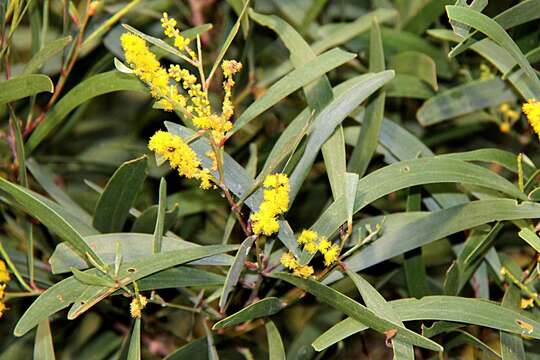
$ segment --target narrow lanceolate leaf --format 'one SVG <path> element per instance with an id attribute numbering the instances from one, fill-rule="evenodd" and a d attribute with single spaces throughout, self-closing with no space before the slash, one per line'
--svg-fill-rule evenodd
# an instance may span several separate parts
<path id="1" fill-rule="evenodd" d="M 504 360 L 521 360 L 526 358 L 525 355 L 524 345 L 521 336 L 501 331 L 500 335 L 501 355 Z M 505 292 L 502 302 L 503 307 L 516 311 L 520 311 L 521 294 L 519 288 L 514 285 L 509 285 Z"/>
<path id="2" fill-rule="evenodd" d="M 153 234 L 127 233 L 113 233 L 108 234 L 89 236 L 83 238 L 86 243 L 101 257 L 106 264 L 113 265 L 115 262 L 117 245 L 119 245 L 123 261 L 126 262 L 131 262 L 151 256 L 153 247 Z M 68 246 L 64 244 L 59 244 L 53 253 L 49 260 L 53 273 L 56 274 L 67 272 L 73 267 L 80 270 L 88 268 L 88 264 Z M 163 239 L 162 246 L 162 251 L 172 251 L 200 247 L 200 245 L 183 240 L 179 238 L 165 236 Z M 218 265 L 227 266 L 232 264 L 233 257 L 226 255 L 218 255 L 213 257 L 198 260 L 193 264 L 202 265 Z"/>
<path id="3" fill-rule="evenodd" d="M 540 209 L 540 204 L 532 203 L 517 204 L 515 200 L 503 199 L 497 200 L 481 200 L 468 203 L 433 212 L 423 213 L 408 213 L 388 215 L 383 225 L 382 235 L 374 243 L 353 255 L 344 262 L 351 271 L 359 271 L 366 268 L 418 247 L 425 245 L 449 235 L 495 221 L 512 220 L 537 217 Z M 336 271 L 329 275 L 325 282 L 331 282 L 340 278 L 341 274 Z M 378 217 L 369 222 L 373 225 L 381 222 L 383 218 Z"/>
<path id="4" fill-rule="evenodd" d="M 515 96 L 510 88 L 506 85 L 504 81 L 498 78 L 470 82 L 445 91 L 427 100 L 417 112 L 417 120 L 424 126 L 432 125 L 450 119 L 489 107 L 494 107 L 499 105 L 504 102 L 515 101 Z"/>
<path id="5" fill-rule="evenodd" d="M 51 80 L 48 76 L 44 75 L 31 74 L 17 77 L 4 81 L 0 81 L 0 105 L 34 95 L 43 92 L 53 92 L 54 87 Z"/>
<path id="6" fill-rule="evenodd" d="M 283 305 L 279 299 L 274 297 L 268 297 L 246 307 L 234 314 L 216 323 L 213 327 L 214 330 L 234 326 L 255 319 L 275 314 L 283 308 Z"/>
<path id="7" fill-rule="evenodd" d="M 49 43 L 44 45 L 42 49 L 35 54 L 32 58 L 26 65 L 21 75 L 28 75 L 40 70 L 41 67 L 48 61 L 57 54 L 61 52 L 72 39 L 70 35 L 62 38 L 57 39 Z"/>
<path id="8" fill-rule="evenodd" d="M 359 76 L 341 84 L 335 92 L 335 97 L 318 115 L 313 122 L 313 129 L 307 141 L 305 150 L 290 178 L 291 189 L 290 194 L 291 203 L 300 189 L 300 187 L 312 166 L 318 153 L 322 146 L 334 131 L 337 126 L 363 101 L 381 87 L 392 79 L 394 75 L 394 71 L 385 71 L 378 73 Z"/>
<path id="9" fill-rule="evenodd" d="M 53 346 L 52 337 L 49 322 L 48 320 L 43 320 L 38 326 L 35 338 L 34 349 L 34 360 L 55 360 L 55 354 Z"/>
<path id="10" fill-rule="evenodd" d="M 110 288 L 97 286 L 85 285 L 73 277 L 69 277 L 57 283 L 49 288 L 36 299 L 19 320 L 13 334 L 17 336 L 22 336 L 51 315 L 67 307 L 77 300 L 84 292 L 86 304 L 78 304 L 77 310 L 72 314 L 74 318 L 95 303 L 95 301 L 115 292 L 118 288 Z M 203 258 L 235 250 L 238 246 L 230 245 L 218 245 L 214 246 L 203 246 L 180 250 L 164 252 L 139 260 L 122 264 L 118 273 L 122 285 L 128 285 L 132 282 L 169 268 Z M 95 276 L 100 272 L 96 269 L 91 269 L 84 272 Z"/>
<path id="11" fill-rule="evenodd" d="M 535 71 L 523 54 L 518 46 L 499 24 L 494 20 L 483 14 L 465 7 L 453 6 L 447 6 L 447 11 L 449 18 L 472 27 L 486 35 L 500 46 L 507 50 L 529 77 L 534 81 L 537 86 L 540 86 L 540 81 L 537 76 Z"/>
<path id="12" fill-rule="evenodd" d="M 378 144 L 379 134 L 384 115 L 386 92 L 382 89 L 372 96 L 366 110 L 364 123 L 348 165 L 348 171 L 356 173 L 361 179 L 365 173 Z M 378 22 L 373 20 L 372 29 L 370 35 L 370 71 L 377 72 L 385 70 L 385 63 L 383 46 L 381 34 Z"/>
<path id="13" fill-rule="evenodd" d="M 255 240 L 256 240 L 256 236 L 251 236 L 243 241 L 228 272 L 222 294 L 220 298 L 219 303 L 220 311 L 223 312 L 227 304 L 227 300 L 230 293 L 236 285 L 244 268 L 244 263 Z"/>
<path id="14" fill-rule="evenodd" d="M 279 331 L 274 323 L 269 319 L 265 325 L 267 336 L 269 355 L 269 360 L 284 360 L 286 357 L 282 339 L 280 335 Z"/>
<path id="15" fill-rule="evenodd" d="M 441 320 L 483 326 L 515 334 L 525 335 L 536 339 L 540 338 L 540 323 L 528 317 L 517 311 L 509 309 L 494 302 L 478 299 L 453 296 L 427 296 L 421 299 L 407 299 L 392 301 L 388 303 L 399 317 L 403 321 L 432 320 L 437 321 Z M 368 328 L 354 318 L 350 317 L 339 322 L 318 338 L 315 342 L 319 348 L 324 349 L 349 336 Z"/>
<path id="16" fill-rule="evenodd" d="M 250 105 L 235 122 L 234 127 L 231 133 L 234 133 L 265 111 L 295 91 L 312 82 L 329 71 L 353 59 L 355 55 L 339 49 L 333 49 L 321 55 L 292 71 L 269 88 L 266 94 Z"/>
<path id="17" fill-rule="evenodd" d="M 494 17 L 493 20 L 499 24 L 504 30 L 539 18 L 540 16 L 540 1 L 536 0 L 525 0 L 506 10 Z M 481 34 L 476 30 L 472 32 L 455 47 L 450 51 L 449 56 L 457 56 L 467 49 L 477 41 L 482 38 Z"/>
<path id="18" fill-rule="evenodd" d="M 105 265 L 99 256 L 87 245 L 82 236 L 73 226 L 62 217 L 36 194 L 32 191 L 10 182 L 3 178 L 0 178 L 0 189 L 12 196 L 16 202 L 20 204 L 28 214 L 37 219 L 49 229 L 71 245 L 86 262 L 88 255 L 100 265 Z"/>
<path id="19" fill-rule="evenodd" d="M 154 253 L 160 252 L 161 250 L 163 234 L 164 234 L 166 214 L 167 192 L 167 184 L 165 178 L 162 178 L 160 182 L 159 193 L 159 200 L 157 216 L 154 233 L 154 244 L 153 249 Z"/>
<path id="20" fill-rule="evenodd" d="M 368 308 L 375 312 L 377 315 L 382 317 L 401 326 L 404 326 L 397 313 L 393 309 L 391 305 L 387 303 L 383 296 L 368 282 L 359 275 L 347 269 L 347 275 L 352 279 Z M 394 352 L 394 359 L 398 360 L 403 359 L 414 359 L 414 351 L 412 345 L 398 339 L 392 339 L 392 345 Z"/>
<path id="21" fill-rule="evenodd" d="M 81 82 L 72 89 L 58 101 L 56 105 L 48 112 L 44 120 L 35 128 L 26 144 L 26 149 L 27 153 L 31 153 L 52 131 L 62 123 L 71 111 L 81 104 L 97 96 L 112 92 L 125 90 L 130 91 L 138 91 L 142 92 L 146 91 L 144 86 L 134 75 L 124 74 L 117 71 L 112 71 L 95 75 Z"/>
<path id="22" fill-rule="evenodd" d="M 95 228 L 104 233 L 120 232 L 129 214 L 130 209 L 134 203 L 146 177 L 147 158 L 144 156 L 139 158 L 123 163 L 112 176 L 106 186 L 97 203 L 95 211 L 93 224 Z"/>
<path id="23" fill-rule="evenodd" d="M 127 360 L 140 360 L 141 358 L 141 319 L 136 317 L 133 328 L 131 333 L 129 346 L 128 351 Z"/>
<path id="24" fill-rule="evenodd" d="M 363 323 L 374 330 L 381 333 L 393 333 L 395 339 L 424 348 L 435 351 L 442 351 L 443 349 L 439 344 L 395 323 L 382 318 L 369 309 L 341 293 L 314 280 L 310 279 L 304 279 L 290 274 L 282 273 L 275 273 L 274 277 L 288 282 L 316 296 L 318 300 L 324 302 Z"/>
<path id="25" fill-rule="evenodd" d="M 446 159 L 442 157 L 427 158 L 402 161 L 382 168 L 369 174 L 359 181 L 354 210 L 355 213 L 377 199 L 392 192 L 413 186 L 437 183 L 459 183 L 479 186 L 503 193 L 518 199 L 526 200 L 525 195 L 519 191 L 517 187 L 504 178 L 480 166 L 456 160 Z M 347 216 L 344 210 L 344 199 L 339 199 L 329 206 L 313 226 L 319 233 L 329 236 L 345 221 Z"/>

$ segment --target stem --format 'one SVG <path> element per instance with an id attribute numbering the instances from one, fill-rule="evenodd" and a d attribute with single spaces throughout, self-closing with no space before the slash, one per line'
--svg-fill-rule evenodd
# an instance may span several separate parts
<path id="1" fill-rule="evenodd" d="M 5 250 L 1 241 L 0 242 L 0 254 L 4 259 L 11 270 L 23 288 L 29 292 L 33 292 L 33 290 L 24 279 L 12 261 L 9 255 Z"/>

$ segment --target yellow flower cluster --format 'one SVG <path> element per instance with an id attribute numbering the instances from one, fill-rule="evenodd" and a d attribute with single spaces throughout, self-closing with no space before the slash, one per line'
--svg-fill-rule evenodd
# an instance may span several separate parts
<path id="1" fill-rule="evenodd" d="M 534 99 L 530 99 L 527 103 L 523 104 L 522 109 L 524 114 L 526 115 L 529 122 L 540 138 L 540 103 Z"/>
<path id="2" fill-rule="evenodd" d="M 133 68 L 135 75 L 150 87 L 150 92 L 153 97 L 158 100 L 158 106 L 167 111 L 172 111 L 175 105 L 177 106 L 184 107 L 186 103 L 186 99 L 179 93 L 177 87 L 169 83 L 169 75 L 166 69 L 162 67 L 158 59 L 149 49 L 144 39 L 132 33 L 124 33 L 120 38 L 121 45 L 124 51 L 126 62 Z"/>
<path id="3" fill-rule="evenodd" d="M 138 294 L 140 295 L 133 297 L 133 298 L 130 305 L 130 311 L 132 318 L 140 318 L 142 314 L 142 310 L 146 307 L 148 301 L 146 297 L 142 295 Z"/>
<path id="4" fill-rule="evenodd" d="M 166 12 L 162 14 L 161 22 L 164 34 L 168 37 L 174 40 L 174 46 L 181 51 L 187 51 L 189 55 L 190 55 L 192 59 L 196 59 L 196 55 L 194 51 L 190 47 L 189 49 L 190 39 L 185 38 L 181 35 L 179 30 L 177 27 L 177 21 L 173 18 L 169 18 Z"/>
<path id="5" fill-rule="evenodd" d="M 289 181 L 286 174 L 277 173 L 266 177 L 263 184 L 264 187 L 263 200 L 257 212 L 253 213 L 250 218 L 252 222 L 252 228 L 254 233 L 259 235 L 262 234 L 269 236 L 279 231 L 279 223 L 276 216 L 283 214 L 288 210 L 289 194 Z"/>
<path id="6" fill-rule="evenodd" d="M 225 138 L 225 134 L 233 128 L 230 120 L 234 112 L 234 108 L 231 99 L 231 95 L 234 84 L 233 75 L 240 71 L 242 67 L 241 63 L 233 60 L 223 60 L 222 67 L 225 80 L 223 84 L 224 96 L 221 115 L 214 113 L 210 104 L 207 89 L 190 71 L 178 65 L 171 65 L 168 70 L 162 67 L 158 59 L 149 49 L 145 40 L 138 36 L 130 33 L 126 33 L 121 36 L 121 44 L 125 54 L 126 62 L 133 68 L 136 75 L 149 86 L 153 97 L 157 99 L 157 106 L 167 111 L 171 111 L 175 108 L 179 109 L 192 118 L 193 124 L 203 130 L 209 130 L 215 143 L 220 145 Z M 174 46 L 182 51 L 186 51 L 196 64 L 201 62 L 197 55 L 189 46 L 190 41 L 182 36 L 179 30 L 175 19 L 170 17 L 164 12 L 161 21 L 164 35 L 174 40 Z M 183 89 L 185 95 L 181 94 L 178 85 Z"/>
<path id="7" fill-rule="evenodd" d="M 3 315 L 3 313 L 6 309 L 6 307 L 4 303 L 5 293 L 6 283 L 10 280 L 10 276 L 5 263 L 4 261 L 0 260 L 0 319 Z"/>
<path id="8" fill-rule="evenodd" d="M 201 181 L 200 188 L 207 189 L 211 187 L 211 175 L 209 169 L 202 169 L 200 161 L 196 154 L 183 140 L 180 136 L 174 135 L 168 132 L 159 130 L 150 139 L 148 147 L 157 154 L 167 160 L 173 169 L 177 169 L 180 175 L 189 178 L 199 179 Z"/>
<path id="9" fill-rule="evenodd" d="M 310 277 L 314 272 L 313 267 L 308 265 L 300 265 L 298 261 L 292 253 L 288 252 L 283 254 L 280 261 L 285 268 L 292 270 L 294 275 L 306 278 Z"/>
<path id="10" fill-rule="evenodd" d="M 338 245 L 332 243 L 325 237 L 320 235 L 316 232 L 312 230 L 303 230 L 298 238 L 298 243 L 303 245 L 304 250 L 311 254 L 319 252 L 323 254 L 326 266 L 329 266 L 335 262 L 338 258 L 340 249 Z"/>

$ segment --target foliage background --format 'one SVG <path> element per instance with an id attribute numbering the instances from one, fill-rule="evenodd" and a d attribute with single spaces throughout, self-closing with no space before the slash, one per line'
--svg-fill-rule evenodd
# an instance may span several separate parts
<path id="1" fill-rule="evenodd" d="M 540 241 L 533 231 L 517 234 L 522 229 L 534 229 L 540 208 L 536 207 L 536 168 L 540 155 L 537 138 L 519 109 L 527 99 L 539 97 L 537 72 L 532 79 L 514 49 L 533 67 L 538 61 L 540 1 L 511 1 L 473 2 L 472 11 L 492 17 L 523 5 L 531 7 L 507 17 L 505 27 L 511 42 L 500 42 L 496 31 L 460 54 L 449 58 L 450 51 L 471 29 L 449 21 L 445 7 L 455 1 L 395 0 L 351 1 L 343 0 L 254 1 L 249 6 L 257 13 L 247 12 L 225 58 L 240 60 L 245 65 L 235 88 L 236 119 L 255 101 L 260 100 L 282 76 L 291 71 L 290 52 L 278 33 L 296 30 L 318 55 L 337 46 L 357 56 L 326 74 L 333 87 L 377 67 L 375 21 L 380 23 L 385 68 L 395 70 L 396 76 L 385 88 L 386 103 L 376 104 L 380 91 L 345 118 L 323 155 L 319 154 L 286 218 L 296 233 L 316 222 L 341 189 L 334 184 L 343 184 L 345 153 L 350 173 L 370 174 L 390 163 L 447 154 L 441 161 L 401 165 L 424 176 L 375 198 L 355 215 L 351 245 L 366 235 L 363 224 L 384 224 L 374 243 L 390 233 L 381 246 L 370 252 L 372 244 L 361 247 L 354 268 L 388 300 L 435 295 L 490 299 L 513 310 L 509 317 L 498 308 L 460 306 L 447 297 L 436 304 L 442 316 L 421 317 L 405 325 L 443 345 L 446 358 L 540 358 L 537 330 L 524 332 L 516 316 L 540 322 L 538 308 L 521 310 L 518 299 L 534 295 L 537 282 L 536 252 Z M 238 226 L 231 228 L 231 209 L 218 191 L 202 191 L 195 182 L 183 180 L 165 166 L 159 166 L 146 146 L 149 137 L 167 121 L 179 123 L 177 115 L 152 108 L 152 100 L 139 81 L 116 70 L 113 58 L 124 59 L 119 43 L 123 22 L 156 37 L 160 34 L 159 18 L 164 10 L 180 22 L 182 30 L 203 25 L 201 36 L 207 68 L 211 67 L 243 7 L 243 1 L 92 1 L 95 12 L 83 28 L 90 4 L 85 1 L 2 1 L 2 78 L 18 79 L 33 72 L 48 75 L 55 87 L 53 106 L 40 127 L 31 126 L 47 107 L 52 95 L 37 89 L 44 78 L 28 78 L 28 96 L 9 96 L 7 82 L 0 83 L 2 138 L 0 149 L 2 177 L 46 196 L 69 214 L 90 225 L 100 196 L 95 185 L 103 188 L 122 163 L 147 154 L 146 178 L 130 204 L 147 218 L 139 221 L 132 211 L 120 231 L 153 233 L 161 176 L 167 179 L 168 228 L 183 239 L 200 245 L 239 244 L 245 239 Z M 213 332 L 214 348 L 206 340 L 209 333 L 196 296 L 203 295 L 214 309 L 229 266 L 202 266 L 202 273 L 176 275 L 158 294 L 168 303 L 187 306 L 190 310 L 152 304 L 144 311 L 140 342 L 143 359 L 164 358 L 262 358 L 268 357 L 267 334 L 263 320 L 246 321 L 243 326 Z M 385 345 L 385 335 L 368 329 L 317 353 L 311 343 L 345 316 L 340 310 L 322 303 L 319 296 L 306 295 L 297 303 L 270 317 L 279 330 L 288 359 L 391 358 L 392 348 Z M 119 295 L 101 301 L 75 320 L 67 320 L 65 310 L 50 316 L 52 339 L 57 358 L 100 359 L 129 357 L 133 321 L 129 314 L 129 299 Z M 52 275 L 48 259 L 63 238 L 31 218 L 38 217 L 28 205 L 17 206 L 12 193 L 2 187 L 0 243 L 26 280 L 34 276 L 36 289 L 45 289 L 65 278 L 67 274 Z M 313 105 L 297 83 L 292 94 L 276 99 L 275 104 L 248 123 L 228 141 L 226 151 L 253 177 L 260 172 L 279 137 L 305 107 Z M 37 294 L 9 299 L 1 322 L 0 359 L 44 358 L 49 348 L 35 339 L 48 339 L 49 334 L 32 331 L 21 337 L 12 336 L 14 328 Z M 349 277 L 333 284 L 333 288 L 371 308 L 376 295 L 360 295 Z M 260 297 L 283 297 L 291 288 L 287 282 L 267 278 L 261 287 Z M 291 174 L 307 140 L 295 147 L 287 143 L 287 158 L 277 168 Z M 237 285 L 227 315 L 241 310 L 250 290 Z M 383 110 L 385 119 L 379 134 L 377 127 L 358 144 L 360 123 L 379 121 Z M 58 41 L 66 45 L 32 69 L 27 66 L 41 49 L 53 50 Z M 277 15 L 292 27 L 270 29 L 257 14 Z M 391 171 L 384 177 L 359 183 L 376 187 L 383 179 L 404 179 L 402 171 Z M 463 310 L 463 318 L 445 318 L 444 310 L 454 305 Z M 12 276 L 7 292 L 26 292 Z M 437 357 L 436 353 L 416 348 L 416 358 Z M 470 315 L 487 311 L 485 324 Z M 248 271 L 240 284 L 248 284 L 256 273 Z M 432 325 L 441 332 L 428 337 L 425 328 Z M 282 246 L 275 243 L 273 260 L 276 264 Z M 524 208 L 500 198 L 525 200 Z M 491 173 L 467 167 L 474 161 Z M 22 140 L 15 137 L 17 120 L 22 128 Z M 127 195 L 118 193 L 111 203 L 121 203 Z M 380 141 L 371 162 L 368 149 Z M 219 95 L 219 74 L 211 87 Z M 503 265 L 515 278 L 499 274 Z M 469 200 L 483 202 L 477 207 L 467 207 Z M 13 20 L 18 10 L 22 13 L 17 27 Z M 72 69 L 62 60 L 74 58 Z M 29 274 L 29 262 L 33 262 L 34 275 Z M 128 180 L 121 188 L 134 188 Z M 165 55 L 164 62 L 176 59 Z"/>

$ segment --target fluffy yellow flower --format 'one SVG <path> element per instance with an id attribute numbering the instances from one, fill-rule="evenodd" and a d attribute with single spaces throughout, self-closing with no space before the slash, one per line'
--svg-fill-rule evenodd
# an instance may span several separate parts
<path id="1" fill-rule="evenodd" d="M 326 237 L 321 237 L 318 248 L 321 253 L 324 254 L 330 249 L 332 244 L 330 243 L 332 242 L 328 241 Z"/>
<path id="2" fill-rule="evenodd" d="M 5 263 L 4 261 L 0 260 L 0 282 L 6 283 L 10 280 L 10 276 Z"/>
<path id="3" fill-rule="evenodd" d="M 252 224 L 252 229 L 255 234 L 261 234 L 269 236 L 279 231 L 279 223 L 275 216 L 271 213 L 260 211 L 255 213 L 251 216 Z"/>
<path id="4" fill-rule="evenodd" d="M 307 278 L 311 276 L 314 272 L 314 271 L 313 267 L 306 265 L 302 266 L 300 266 L 295 269 L 294 268 L 293 274 L 300 277 Z"/>
<path id="5" fill-rule="evenodd" d="M 527 103 L 523 104 L 522 109 L 524 114 L 526 115 L 529 122 L 540 138 L 540 103 L 534 99 L 530 99 Z"/>
<path id="6" fill-rule="evenodd" d="M 308 243 L 316 241 L 316 240 L 318 237 L 318 233 L 312 230 L 308 230 L 306 229 L 304 230 L 303 230 L 298 238 L 298 243 L 301 244 L 308 244 Z"/>
<path id="7" fill-rule="evenodd" d="M 292 253 L 288 252 L 289 253 L 284 253 L 281 257 L 280 261 L 283 266 L 288 269 L 293 270 L 300 266 L 299 265 L 299 264 L 295 257 Z"/>
<path id="8" fill-rule="evenodd" d="M 161 22 L 164 33 L 167 37 L 174 39 L 174 46 L 178 48 L 178 49 L 182 51 L 186 49 L 190 42 L 190 40 L 183 37 L 180 33 L 179 29 L 176 27 L 177 23 L 174 18 L 169 18 L 167 13 L 164 12 L 161 19 Z"/>
<path id="9" fill-rule="evenodd" d="M 288 179 L 285 174 L 278 174 L 281 178 L 286 180 L 282 181 L 274 187 L 271 183 L 271 179 L 274 179 L 277 175 L 268 175 L 264 183 L 265 189 L 263 193 L 263 200 L 257 212 L 253 213 L 250 218 L 252 222 L 252 228 L 254 233 L 257 234 L 271 235 L 279 230 L 279 224 L 277 220 L 277 216 L 287 212 L 289 197 L 288 199 L 289 188 Z"/>
<path id="10" fill-rule="evenodd" d="M 142 310 L 146 307 L 147 303 L 147 298 L 142 295 L 137 296 L 139 297 L 134 297 L 131 302 L 130 307 L 130 312 L 132 317 L 135 318 L 140 318 L 142 314 Z"/>
<path id="11" fill-rule="evenodd" d="M 199 171 L 200 162 L 195 152 L 184 142 L 182 138 L 165 131 L 159 130 L 150 139 L 148 148 L 169 161 L 171 167 L 178 170 L 180 174 L 188 178 L 195 178 Z"/>
<path id="12" fill-rule="evenodd" d="M 325 264 L 326 266 L 330 266 L 332 264 L 338 259 L 340 247 L 335 244 L 333 244 L 324 254 L 324 258 Z"/>
<path id="13" fill-rule="evenodd" d="M 162 67 L 158 59 L 149 49 L 144 39 L 132 33 L 124 33 L 120 38 L 121 45 L 124 51 L 126 62 L 133 68 L 135 75 L 150 87 L 150 92 L 153 97 L 158 100 L 158 106 L 167 111 L 172 111 L 174 103 L 183 107 L 186 101 L 184 97 L 178 93 L 178 89 L 169 82 L 169 75 L 166 69 Z"/>
<path id="14" fill-rule="evenodd" d="M 311 241 L 304 245 L 304 250 L 311 254 L 315 254 L 318 250 L 318 246 L 316 242 L 315 241 Z"/>

